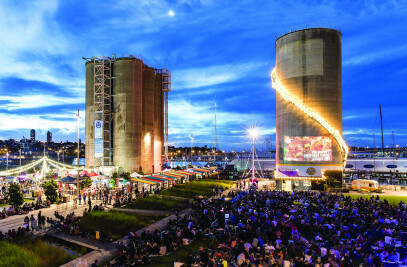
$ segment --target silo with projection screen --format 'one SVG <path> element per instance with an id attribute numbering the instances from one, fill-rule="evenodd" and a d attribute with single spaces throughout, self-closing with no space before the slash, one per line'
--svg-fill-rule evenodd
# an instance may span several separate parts
<path id="1" fill-rule="evenodd" d="M 341 33 L 337 30 L 325 28 L 312 28 L 291 32 L 276 39 L 276 74 L 279 81 L 290 96 L 299 101 L 304 106 L 316 113 L 325 120 L 341 135 L 342 131 L 342 80 L 341 45 Z M 276 97 L 276 168 L 275 175 L 277 182 L 277 189 L 283 190 L 302 189 L 311 189 L 312 182 L 318 182 L 323 179 L 323 170 L 342 170 L 343 162 L 343 152 L 339 143 L 334 137 L 332 132 L 324 127 L 314 118 L 308 115 L 300 108 L 277 92 Z"/>

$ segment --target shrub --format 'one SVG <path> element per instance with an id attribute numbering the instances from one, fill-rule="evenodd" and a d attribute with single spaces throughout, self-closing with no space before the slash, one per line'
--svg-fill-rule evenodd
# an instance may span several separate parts
<path id="1" fill-rule="evenodd" d="M 83 189 L 91 187 L 92 183 L 92 181 L 90 177 L 86 176 L 85 179 L 84 178 L 81 182 L 80 180 L 80 189 Z"/>
<path id="2" fill-rule="evenodd" d="M 13 208 L 17 208 L 22 205 L 24 201 L 22 192 L 21 192 L 19 184 L 15 183 L 12 183 L 9 187 L 8 191 L 9 203 Z"/>
<path id="3" fill-rule="evenodd" d="M 44 194 L 46 195 L 46 199 L 53 203 L 57 202 L 59 198 L 58 197 L 58 185 L 55 180 L 51 179 L 52 180 L 45 181 L 42 185 L 42 186 L 44 189 Z"/>

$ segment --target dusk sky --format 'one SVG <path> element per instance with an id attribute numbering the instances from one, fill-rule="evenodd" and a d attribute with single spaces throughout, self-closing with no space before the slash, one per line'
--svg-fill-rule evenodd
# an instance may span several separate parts
<path id="1" fill-rule="evenodd" d="M 373 132 L 378 146 L 380 130 L 379 104 L 382 104 L 385 145 L 392 146 L 392 131 L 394 131 L 395 143 L 407 147 L 407 0 L 325 1 L 258 1 L 254 0 L 230 1 L 197 0 L 163 1 L 0 1 L 0 139 L 29 137 L 30 129 L 37 129 L 37 139 L 45 141 L 47 130 L 52 132 L 54 141 L 76 140 L 76 125 L 75 112 L 79 108 L 83 118 L 85 107 L 85 62 L 81 57 L 111 56 L 115 53 L 117 57 L 133 55 L 141 58 L 149 65 L 159 68 L 168 68 L 172 74 L 172 90 L 169 95 L 169 140 L 171 145 L 190 145 L 190 135 L 194 134 L 194 145 L 213 145 L 214 97 L 216 93 L 218 109 L 217 115 L 219 148 L 227 150 L 240 150 L 249 148 L 245 127 L 256 124 L 263 130 L 259 149 L 264 145 L 264 139 L 270 136 L 274 147 L 275 135 L 275 92 L 272 88 L 269 75 L 275 63 L 275 39 L 288 31 L 310 27 L 334 27 L 342 32 L 343 135 L 348 145 L 373 146 Z M 85 123 L 81 120 L 81 137 L 84 141 Z"/>

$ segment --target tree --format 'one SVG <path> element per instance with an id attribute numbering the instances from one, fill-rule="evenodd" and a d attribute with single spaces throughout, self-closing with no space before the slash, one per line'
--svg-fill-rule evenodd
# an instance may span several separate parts
<path id="1" fill-rule="evenodd" d="M 86 178 L 81 181 L 80 182 L 80 189 L 88 188 L 91 187 L 92 181 L 90 177 L 86 176 L 84 177 Z"/>
<path id="2" fill-rule="evenodd" d="M 59 200 L 58 193 L 58 185 L 56 181 L 52 179 L 51 180 L 45 181 L 42 185 L 42 186 L 44 189 L 44 194 L 46 195 L 46 199 L 53 203 L 57 202 Z"/>
<path id="3" fill-rule="evenodd" d="M 127 180 L 128 181 L 130 181 L 131 177 L 129 172 L 126 172 L 122 173 L 121 177 Z"/>
<path id="4" fill-rule="evenodd" d="M 53 177 L 54 173 L 52 169 L 50 169 L 46 174 L 46 179 L 51 179 Z"/>
<path id="5" fill-rule="evenodd" d="M 340 186 L 340 181 L 337 180 L 332 177 L 327 177 L 325 183 L 326 181 L 326 189 L 335 188 L 339 188 Z"/>
<path id="6" fill-rule="evenodd" d="M 112 175 L 112 177 L 109 181 L 110 188 L 111 187 L 116 187 L 116 179 L 118 178 L 114 178 Z"/>
<path id="7" fill-rule="evenodd" d="M 193 168 L 194 166 L 192 164 L 188 164 L 188 168 Z"/>
<path id="8" fill-rule="evenodd" d="M 20 186 L 16 183 L 12 183 L 9 187 L 8 191 L 9 203 L 14 209 L 15 209 L 22 205 L 24 201 L 23 200 L 23 195 L 20 189 Z"/>

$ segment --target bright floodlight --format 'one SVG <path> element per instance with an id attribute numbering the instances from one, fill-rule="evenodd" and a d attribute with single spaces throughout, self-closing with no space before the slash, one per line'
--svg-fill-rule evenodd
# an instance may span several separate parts
<path id="1" fill-rule="evenodd" d="M 259 129 L 257 128 L 251 127 L 253 128 L 249 128 L 248 131 L 249 136 L 255 139 L 256 138 L 259 136 Z"/>
<path id="2" fill-rule="evenodd" d="M 176 14 L 171 10 L 168 12 L 168 15 L 172 17 L 173 16 Z"/>

